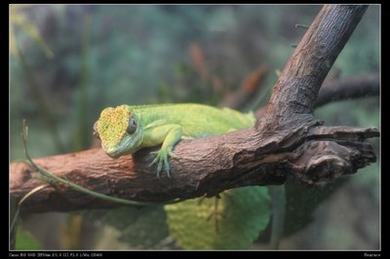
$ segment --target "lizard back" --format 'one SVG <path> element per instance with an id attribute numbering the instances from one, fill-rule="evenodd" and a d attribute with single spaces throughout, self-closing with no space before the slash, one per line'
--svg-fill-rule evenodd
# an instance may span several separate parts
<path id="1" fill-rule="evenodd" d="M 199 104 L 184 103 L 186 104 L 167 104 L 149 105 L 129 106 L 129 108 L 139 116 L 144 125 L 151 123 L 158 120 L 163 120 L 167 123 L 178 124 L 183 127 L 183 134 L 186 136 L 198 137 L 210 135 L 216 135 L 226 133 L 226 132 L 241 129 L 248 128 L 254 125 L 255 119 L 253 113 L 241 113 L 235 110 L 228 108 L 220 108 Z"/>

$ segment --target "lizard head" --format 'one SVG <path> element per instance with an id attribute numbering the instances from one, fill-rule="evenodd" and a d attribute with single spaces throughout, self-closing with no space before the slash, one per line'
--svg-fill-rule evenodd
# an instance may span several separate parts
<path id="1" fill-rule="evenodd" d="M 101 113 L 99 118 L 94 125 L 94 134 L 100 138 L 103 150 L 111 157 L 115 158 L 127 154 L 136 152 L 139 148 L 143 140 L 143 130 L 135 113 L 133 113 L 129 107 L 125 105 L 121 105 L 114 108 L 110 107 L 104 109 Z"/>

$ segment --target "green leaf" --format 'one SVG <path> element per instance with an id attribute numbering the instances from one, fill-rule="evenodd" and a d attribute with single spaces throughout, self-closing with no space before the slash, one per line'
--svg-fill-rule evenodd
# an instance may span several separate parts
<path id="1" fill-rule="evenodd" d="M 17 231 L 16 238 L 16 242 L 15 249 L 18 250 L 36 250 L 41 249 L 41 246 L 39 242 L 34 238 L 30 232 L 19 227 Z"/>
<path id="2" fill-rule="evenodd" d="M 264 230 L 269 223 L 270 215 L 270 200 L 267 187 L 244 187 L 227 191 L 221 194 L 221 198 L 206 198 L 194 199 L 178 203 L 164 206 L 166 213 L 171 236 L 175 239 L 182 248 L 187 249 L 248 249 L 258 237 L 260 232 Z"/>

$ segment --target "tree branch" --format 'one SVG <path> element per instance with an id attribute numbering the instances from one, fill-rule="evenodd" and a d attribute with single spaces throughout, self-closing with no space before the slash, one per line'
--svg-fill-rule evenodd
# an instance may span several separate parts
<path id="1" fill-rule="evenodd" d="M 315 103 L 315 107 L 321 106 L 331 102 L 353 98 L 359 98 L 379 95 L 379 74 L 368 74 L 366 75 L 362 75 L 345 78 L 338 80 L 334 80 L 324 83 L 319 92 L 319 95 Z"/>
<path id="2" fill-rule="evenodd" d="M 81 152 L 48 157 L 35 160 L 38 165 L 60 176 L 94 191 L 127 199 L 152 202 L 162 202 L 177 198 L 193 198 L 205 195 L 212 196 L 224 190 L 241 186 L 279 184 L 284 183 L 288 178 L 308 184 L 324 184 L 339 176 L 353 173 L 377 159 L 372 148 L 365 139 L 380 136 L 377 129 L 365 129 L 346 127 L 326 127 L 312 118 L 311 111 L 321 84 L 338 54 L 346 42 L 362 16 L 366 6 L 325 5 L 305 35 L 287 64 L 274 88 L 273 94 L 263 119 L 255 127 L 218 136 L 182 141 L 174 148 L 175 157 L 171 159 L 172 178 L 156 178 L 155 169 L 148 166 L 150 160 L 149 153 L 150 149 L 144 149 L 131 156 L 124 156 L 117 159 L 111 159 L 100 149 L 93 149 Z M 26 200 L 23 208 L 24 212 L 64 211 L 118 206 L 73 191 L 66 187 L 57 185 L 48 187 Z M 33 178 L 31 170 L 28 165 L 21 163 L 11 163 L 11 198 L 18 199 L 41 183 Z"/>
<path id="3" fill-rule="evenodd" d="M 148 167 L 149 158 L 147 153 L 151 150 L 143 150 L 134 155 L 123 156 L 115 160 L 107 156 L 100 148 L 74 153 L 43 158 L 34 160 L 40 166 L 58 175 L 89 189 L 109 195 L 135 200 L 153 202 L 164 202 L 178 197 L 185 198 L 193 198 L 205 195 L 212 196 L 226 189 L 249 185 L 258 185 L 281 184 L 289 177 L 297 177 L 301 181 L 311 184 L 325 183 L 340 175 L 351 173 L 375 160 L 375 155 L 370 145 L 356 141 L 378 136 L 378 131 L 374 129 L 357 129 L 345 127 L 322 127 L 308 124 L 282 137 L 282 134 L 260 139 L 258 132 L 252 129 L 235 132 L 222 136 L 197 139 L 190 141 L 184 140 L 175 149 L 176 158 L 171 159 L 173 178 L 162 177 L 157 179 L 154 169 Z M 49 186 L 25 201 L 23 209 L 31 211 L 64 211 L 91 208 L 98 208 L 116 205 L 71 190 L 65 186 Z M 17 200 L 29 191 L 43 183 L 33 177 L 32 169 L 26 163 L 11 163 L 11 196 Z M 357 149 L 354 145 L 360 145 Z"/>
<path id="4" fill-rule="evenodd" d="M 266 115 L 262 120 L 257 123 L 257 128 L 263 128 L 267 130 L 280 127 L 289 127 L 290 122 L 296 123 L 296 120 L 312 120 L 312 115 L 313 107 L 321 85 L 333 64 L 354 30 L 368 6 L 364 5 L 325 5 L 320 11 L 308 29 L 285 66 L 280 76 L 273 89 L 273 93 L 267 106 Z M 268 124 L 268 127 L 264 127 L 264 124 Z"/>
<path id="5" fill-rule="evenodd" d="M 317 108 L 332 102 L 345 100 L 350 99 L 364 98 L 379 95 L 379 77 L 377 73 L 368 74 L 355 76 L 339 79 L 333 79 L 329 81 L 325 81 L 321 88 L 317 99 L 315 103 L 314 107 Z M 260 118 L 263 117 L 267 107 L 262 107 L 256 111 L 256 117 Z"/>

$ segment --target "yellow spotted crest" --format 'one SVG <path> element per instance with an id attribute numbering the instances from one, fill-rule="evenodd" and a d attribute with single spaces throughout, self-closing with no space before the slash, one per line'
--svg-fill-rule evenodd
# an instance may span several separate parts
<path id="1" fill-rule="evenodd" d="M 122 139 L 126 133 L 126 129 L 127 129 L 131 113 L 130 112 L 126 105 L 122 105 L 114 108 L 110 107 L 105 109 L 101 112 L 100 117 L 96 124 L 95 129 L 99 135 L 102 142 L 108 148 L 112 147 L 118 144 Z"/>

